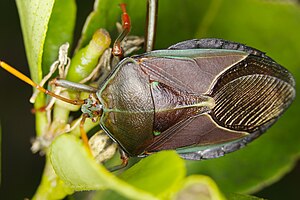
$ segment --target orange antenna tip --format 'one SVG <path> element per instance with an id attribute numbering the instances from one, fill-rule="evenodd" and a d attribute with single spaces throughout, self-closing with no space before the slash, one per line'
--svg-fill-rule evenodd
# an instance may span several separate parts
<path id="1" fill-rule="evenodd" d="M 58 99 L 68 103 L 76 105 L 80 105 L 84 104 L 84 100 L 72 100 L 56 94 L 40 86 L 34 82 L 28 77 L 8 64 L 3 61 L 0 60 L 0 66 L 4 69 L 10 73 L 23 81 L 39 90 L 44 93 Z"/>

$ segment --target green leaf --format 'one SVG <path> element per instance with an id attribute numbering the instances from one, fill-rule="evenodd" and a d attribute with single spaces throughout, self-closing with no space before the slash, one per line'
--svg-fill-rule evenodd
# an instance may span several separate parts
<path id="1" fill-rule="evenodd" d="M 26 53 L 31 75 L 32 80 L 38 84 L 42 79 L 42 66 L 41 68 L 42 60 L 42 54 L 50 17 L 54 3 L 54 0 L 45 1 L 43 0 L 34 0 L 28 1 L 18 0 L 16 1 L 20 18 L 23 37 L 25 45 Z M 36 127 L 37 135 L 41 135 L 46 126 L 47 122 L 46 115 L 45 113 L 38 112 L 36 115 Z M 36 100 L 35 104 L 35 108 L 39 108 L 44 106 L 45 96 L 41 94 Z"/>
<path id="2" fill-rule="evenodd" d="M 88 190 L 100 190 L 110 189 L 130 199 L 158 199 L 155 196 L 165 195 L 173 189 L 184 176 L 184 162 L 177 156 L 175 152 L 163 152 L 144 159 L 122 175 L 120 179 L 115 176 L 106 170 L 103 166 L 96 164 L 92 157 L 84 147 L 80 140 L 73 136 L 65 134 L 57 138 L 53 143 L 50 150 L 50 160 L 57 175 L 70 187 L 77 191 Z M 165 180 L 159 179 L 163 176 Z M 129 183 L 123 181 L 121 179 L 125 180 Z"/>
<path id="3" fill-rule="evenodd" d="M 121 175 L 120 178 L 135 187 L 153 193 L 151 194 L 157 195 L 167 193 L 175 189 L 177 185 L 185 176 L 185 168 L 184 161 L 174 152 L 169 152 L 165 151 L 150 156 L 142 160 L 137 164 L 130 168 Z"/>
<path id="4" fill-rule="evenodd" d="M 67 42 L 71 45 L 72 43 L 76 17 L 76 4 L 75 0 L 56 0 L 54 5 L 48 25 L 48 29 L 47 34 L 45 39 L 44 50 L 42 59 L 43 75 L 47 74 L 52 63 L 57 60 L 59 47 L 63 44 Z"/>
<path id="5" fill-rule="evenodd" d="M 34 82 L 38 83 L 43 79 L 43 73 L 47 73 L 51 64 L 58 57 L 58 49 L 61 44 L 67 42 L 71 42 L 73 35 L 73 31 L 75 23 L 76 8 L 73 0 L 60 0 L 56 2 L 53 0 L 46 1 L 42 0 L 34 0 L 28 1 L 16 0 L 19 13 L 28 62 L 31 74 L 31 77 Z M 37 135 L 42 135 L 44 130 L 46 129 L 47 123 L 46 112 L 36 112 L 36 127 Z M 36 100 L 34 107 L 38 109 L 45 105 L 45 94 L 40 94 Z M 45 71 L 43 72 L 42 65 L 43 61 Z"/>
<path id="6" fill-rule="evenodd" d="M 20 17 L 23 35 L 26 51 L 28 62 L 30 67 L 31 77 L 35 82 L 39 82 L 42 78 L 42 71 L 41 66 L 43 49 L 49 22 L 53 6 L 55 1 L 53 0 L 46 1 L 42 0 L 32 0 L 28 1 L 18 0 L 16 1 Z"/>
<path id="7" fill-rule="evenodd" d="M 233 193 L 227 195 L 228 200 L 263 200 L 263 198 L 260 198 L 253 196 L 248 195 Z"/>
<path id="8" fill-rule="evenodd" d="M 95 192 L 95 193 L 91 198 L 91 200 L 107 199 L 112 200 L 129 200 L 131 199 L 127 198 L 112 190 L 107 190 L 103 191 L 99 191 Z M 86 198 L 82 198 L 80 199 L 84 199 Z"/>
<path id="9" fill-rule="evenodd" d="M 42 70 L 41 66 L 43 57 L 44 65 L 48 67 L 45 71 L 47 72 L 50 66 L 57 58 L 59 46 L 66 42 L 72 42 L 74 26 L 75 26 L 76 9 L 75 0 L 57 0 L 59 1 L 51 0 L 47 1 L 41 0 L 35 0 L 28 1 L 16 0 L 20 17 L 23 35 L 26 51 L 26 53 L 33 81 L 38 82 L 42 79 Z"/>
<path id="10" fill-rule="evenodd" d="M 156 42 L 155 49 L 159 49 L 166 48 L 171 45 L 183 40 L 193 39 L 196 32 L 198 26 L 201 22 L 206 14 L 210 12 L 210 3 L 216 1 L 201 1 L 187 0 L 183 1 L 177 0 L 166 0 L 164 1 L 159 1 L 158 10 L 158 18 L 156 38 Z"/>
<path id="11" fill-rule="evenodd" d="M 184 179 L 179 183 L 177 185 L 177 189 L 173 190 L 170 196 L 166 196 L 161 198 L 164 199 L 184 200 L 186 199 L 191 200 L 195 199 L 208 200 L 224 200 L 225 198 L 221 193 L 213 180 L 206 176 L 198 175 L 194 175 Z M 127 199 L 114 192 L 110 190 L 105 190 L 107 191 L 100 191 L 96 192 L 91 198 L 91 194 L 89 197 L 94 200 L 98 199 L 102 199 L 119 200 Z M 164 179 L 162 178 L 161 177 L 160 181 Z"/>
<path id="12" fill-rule="evenodd" d="M 46 162 L 41 182 L 39 186 L 32 199 L 35 200 L 45 199 L 49 200 L 53 200 L 62 199 L 67 195 L 73 194 L 74 190 L 69 187 L 60 179 L 57 177 L 47 156 Z"/>
<path id="13" fill-rule="evenodd" d="M 101 198 L 108 199 L 184 199 L 187 197 L 196 199 L 203 198 L 214 200 L 222 200 L 224 199 L 213 180 L 205 176 L 196 175 L 185 178 L 185 170 L 184 161 L 173 151 L 164 151 L 154 154 L 143 159 L 125 172 L 121 174 L 119 178 L 109 172 L 102 166 L 97 164 L 85 148 L 80 140 L 73 136 L 65 134 L 57 138 L 53 143 L 50 150 L 50 159 L 54 169 L 59 178 L 63 180 L 65 184 L 76 191 L 91 190 L 103 190 L 96 192 L 92 199 L 97 199 Z"/>

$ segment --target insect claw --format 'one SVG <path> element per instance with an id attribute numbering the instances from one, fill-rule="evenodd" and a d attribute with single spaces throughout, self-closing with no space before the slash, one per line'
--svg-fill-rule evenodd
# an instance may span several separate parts
<path id="1" fill-rule="evenodd" d="M 109 168 L 108 170 L 111 172 L 117 171 L 126 167 L 128 164 L 129 157 L 127 155 L 122 149 L 119 149 L 122 161 L 123 162 L 119 165 Z"/>

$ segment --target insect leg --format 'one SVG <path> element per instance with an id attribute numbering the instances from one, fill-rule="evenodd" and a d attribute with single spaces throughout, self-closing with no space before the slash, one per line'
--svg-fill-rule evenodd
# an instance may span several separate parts
<path id="1" fill-rule="evenodd" d="M 109 171 L 112 172 L 125 168 L 128 164 L 129 157 L 127 156 L 126 152 L 124 152 L 120 147 L 119 150 L 121 157 L 122 162 L 121 164 L 110 168 Z"/>
<path id="2" fill-rule="evenodd" d="M 55 78 L 50 81 L 50 84 L 61 87 L 75 91 L 83 92 L 96 93 L 98 89 L 91 86 L 79 83 L 77 83 L 69 81 L 62 79 Z"/>
<path id="3" fill-rule="evenodd" d="M 112 52 L 114 56 L 119 57 L 123 57 L 123 53 L 124 53 L 121 47 L 121 43 L 123 39 L 127 36 L 130 31 L 131 27 L 130 18 L 126 10 L 126 4 L 122 3 L 120 6 L 122 10 L 123 14 L 122 15 L 122 24 L 123 30 L 114 43 Z"/>
<path id="4" fill-rule="evenodd" d="M 86 118 L 88 118 L 88 113 L 87 115 L 86 113 L 82 115 L 82 118 L 80 122 L 80 128 L 81 138 L 85 146 L 86 146 L 90 153 L 91 153 L 91 150 L 89 144 L 87 135 L 84 129 L 84 126 Z"/>

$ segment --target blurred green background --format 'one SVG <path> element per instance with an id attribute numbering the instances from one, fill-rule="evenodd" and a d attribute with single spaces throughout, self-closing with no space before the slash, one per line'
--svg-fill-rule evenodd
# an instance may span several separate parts
<path id="1" fill-rule="evenodd" d="M 2 174 L 0 199 L 22 199 L 26 197 L 31 197 L 39 183 L 43 167 L 44 158 L 37 155 L 33 155 L 30 150 L 30 140 L 35 136 L 34 123 L 34 116 L 30 112 L 32 106 L 28 101 L 31 95 L 32 88 L 4 71 L 0 69 L 0 89 L 1 91 L 0 116 L 2 131 L 2 158 L 2 164 L 1 168 Z M 1 30 L 0 33 L 0 58 L 6 61 L 29 76 L 29 71 L 27 65 L 21 31 L 15 2 L 10 0 L 1 0 L 0 5 L 1 10 L 0 15 Z M 257 193 L 256 196 L 272 199 L 300 199 L 299 187 L 300 179 L 300 165 L 299 161 L 297 167 L 280 181 L 272 185 Z M 76 41 L 83 25 L 85 18 L 92 9 L 93 5 L 93 1 L 77 0 L 78 4 L 78 21 L 76 29 Z M 170 25 L 169 29 L 176 29 L 176 23 Z M 159 44 L 159 46 L 166 47 L 172 44 Z M 134 25 L 139 28 L 143 29 L 145 25 Z M 188 33 L 186 33 L 187 38 L 182 38 L 182 40 L 189 39 Z M 168 16 L 158 16 L 162 18 Z M 181 31 L 185 31 L 178 27 Z"/>

